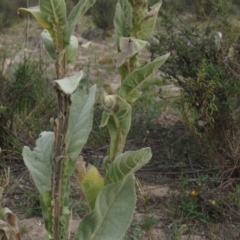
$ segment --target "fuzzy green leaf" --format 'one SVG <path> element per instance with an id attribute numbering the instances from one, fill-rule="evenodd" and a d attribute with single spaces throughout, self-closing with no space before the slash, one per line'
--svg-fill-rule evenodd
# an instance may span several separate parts
<path id="1" fill-rule="evenodd" d="M 134 184 L 134 177 L 135 176 L 131 175 L 122 181 L 110 184 L 104 187 L 99 193 L 96 200 L 95 209 L 89 214 L 84 217 L 79 226 L 76 239 L 93 240 L 118 240 L 122 238 L 128 227 L 132 219 L 135 208 L 136 198 Z"/>
<path id="2" fill-rule="evenodd" d="M 157 58 L 152 62 L 149 63 L 143 67 L 134 71 L 125 78 L 121 86 L 120 91 L 120 96 L 128 102 L 133 103 L 136 99 L 135 97 L 137 89 L 146 81 L 148 80 L 148 79 L 151 75 L 153 73 L 166 61 L 170 54 L 168 52 L 168 54 L 161 56 Z"/>
<path id="3" fill-rule="evenodd" d="M 48 19 L 47 15 L 41 12 L 39 6 L 34 6 L 36 7 L 24 8 L 20 8 L 18 9 L 18 13 L 24 15 L 31 15 L 36 19 L 40 26 L 47 30 L 48 30 L 52 37 L 54 35 L 53 30 L 53 26 L 51 22 Z"/>
<path id="4" fill-rule="evenodd" d="M 128 33 L 126 25 L 124 19 L 125 21 L 124 13 L 122 8 L 119 2 L 116 5 L 116 10 L 114 20 L 114 24 L 117 36 L 120 37 L 120 36 L 127 37 L 128 37 Z"/>
<path id="5" fill-rule="evenodd" d="M 47 30 L 45 30 L 41 33 L 41 37 L 43 41 L 43 45 L 44 43 L 45 48 L 53 60 L 56 60 L 57 57 L 56 54 L 52 38 Z"/>
<path id="6" fill-rule="evenodd" d="M 74 61 L 78 53 L 78 41 L 77 39 L 73 34 L 70 39 L 70 43 L 66 46 L 67 52 L 67 62 L 70 63 Z"/>
<path id="7" fill-rule="evenodd" d="M 117 38 L 117 46 L 119 51 L 120 51 L 119 46 L 119 41 L 120 37 L 129 37 L 130 33 L 130 29 L 132 24 L 132 12 L 131 7 L 127 0 L 123 0 L 119 2 L 118 2 L 116 6 L 116 8 L 114 20 L 114 24 L 116 32 Z"/>
<path id="8" fill-rule="evenodd" d="M 59 32 L 61 29 L 65 27 L 66 23 L 66 7 L 65 0 L 40 0 L 39 3 L 40 11 L 46 16 L 47 16 L 48 21 L 53 25 L 55 29 L 54 30 L 55 32 Z"/>
<path id="9" fill-rule="evenodd" d="M 159 1 L 161 2 L 155 4 L 155 5 L 151 7 L 151 9 L 147 14 L 141 21 L 141 31 L 139 35 L 139 38 L 145 40 L 147 40 L 152 34 L 154 30 L 156 23 L 158 15 L 159 10 L 162 4 L 162 1 Z"/>
<path id="10" fill-rule="evenodd" d="M 23 153 L 22 153 L 25 165 L 26 165 L 32 176 L 35 184 L 39 192 L 42 193 L 46 192 L 51 190 L 51 178 L 52 168 L 51 163 L 54 138 L 54 133 L 52 132 L 43 132 L 40 134 L 40 138 L 36 141 L 36 147 L 35 147 L 32 152 L 29 147 L 25 146 L 23 149 Z"/>
<path id="11" fill-rule="evenodd" d="M 56 54 L 54 45 L 53 40 L 48 31 L 46 30 L 45 30 L 41 33 L 41 37 L 43 41 L 45 48 L 51 57 L 52 59 L 56 60 L 57 57 Z M 70 39 L 70 43 L 67 45 L 66 46 L 67 58 L 67 62 L 70 63 L 74 61 L 78 53 L 78 41 L 76 37 L 72 35 Z"/>
<path id="12" fill-rule="evenodd" d="M 80 17 L 82 17 L 87 10 L 94 4 L 96 0 L 79 0 L 78 4 L 73 8 L 68 17 L 68 24 L 65 29 L 64 34 L 64 39 L 65 43 L 69 43 L 70 39 L 71 36 L 77 23 L 78 22 Z"/>
<path id="13" fill-rule="evenodd" d="M 108 122 L 110 115 L 110 114 L 104 111 L 103 110 L 101 121 L 101 123 L 99 127 L 101 127 L 101 128 L 106 126 Z"/>
<path id="14" fill-rule="evenodd" d="M 79 73 L 71 77 L 67 77 L 59 80 L 56 80 L 54 81 L 59 89 L 64 92 L 64 93 L 69 95 L 73 93 L 77 88 L 83 76 L 83 72 L 81 70 Z"/>
<path id="15" fill-rule="evenodd" d="M 93 112 L 93 108 L 95 100 L 96 84 L 90 88 L 89 94 L 87 94 L 83 91 L 78 91 L 74 93 L 71 97 L 72 105 L 71 105 L 69 121 L 68 127 L 66 135 L 65 142 L 69 158 L 74 160 L 76 160 L 83 147 L 87 140 L 92 127 Z"/>
<path id="16" fill-rule="evenodd" d="M 152 156 L 150 148 L 143 148 L 143 149 L 136 151 L 128 151 L 119 155 L 113 162 L 108 170 L 106 175 L 105 178 L 105 185 L 115 182 L 120 181 L 132 174 L 138 170 L 144 165 L 149 162 Z"/>
<path id="17" fill-rule="evenodd" d="M 49 231 L 51 231 L 52 227 L 52 206 L 51 202 L 52 200 L 52 196 L 51 191 L 47 191 L 49 192 L 45 192 L 41 194 L 40 195 L 40 207 L 41 205 L 43 220 L 44 218 L 45 228 Z"/>
<path id="18" fill-rule="evenodd" d="M 124 17 L 124 22 L 125 20 L 127 30 L 129 30 L 130 31 L 132 27 L 132 8 L 128 0 L 119 0 L 119 2 L 123 11 Z"/>

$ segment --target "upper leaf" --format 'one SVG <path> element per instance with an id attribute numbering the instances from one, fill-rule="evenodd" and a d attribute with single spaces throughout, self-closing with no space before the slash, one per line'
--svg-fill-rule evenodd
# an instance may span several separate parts
<path id="1" fill-rule="evenodd" d="M 66 46 L 67 52 L 67 62 L 70 63 L 74 61 L 78 53 L 78 41 L 77 39 L 73 34 L 70 39 L 70 43 Z"/>
<path id="2" fill-rule="evenodd" d="M 96 0 L 79 0 L 78 4 L 74 7 L 68 17 L 68 24 L 65 29 L 64 34 L 64 39 L 65 43 L 69 43 L 70 39 L 71 36 L 77 23 L 78 22 L 80 17 L 83 16 L 86 11 L 94 4 Z"/>
<path id="3" fill-rule="evenodd" d="M 41 37 L 43 41 L 45 48 L 51 57 L 52 59 L 56 60 L 57 57 L 53 40 L 52 36 L 50 36 L 49 32 L 46 30 L 45 30 L 41 33 Z M 73 62 L 75 59 L 78 53 L 78 41 L 76 37 L 72 35 L 70 39 L 70 41 L 68 45 L 66 45 L 67 61 L 69 63 Z"/>
<path id="4" fill-rule="evenodd" d="M 135 192 L 134 183 L 134 179 L 133 175 L 131 175 L 123 181 L 118 182 L 110 184 L 104 187 L 99 193 L 96 200 L 95 209 L 89 214 L 84 217 L 79 226 L 76 239 L 83 240 L 118 240 L 122 238 L 128 227 L 132 219 L 135 208 L 136 199 Z"/>
<path id="5" fill-rule="evenodd" d="M 75 160 L 76 160 L 83 147 L 87 140 L 92 127 L 93 109 L 94 104 L 95 100 L 96 84 L 90 88 L 89 94 L 87 94 L 83 91 L 78 91 L 74 93 L 71 97 L 72 103 L 70 111 L 69 122 L 67 131 L 65 141 L 69 158 Z"/>
<path id="6" fill-rule="evenodd" d="M 159 2 L 155 4 L 155 5 L 151 7 L 151 9 L 143 19 L 141 19 L 141 31 L 138 37 L 141 39 L 145 40 L 149 38 L 152 34 L 155 27 L 158 15 L 159 10 L 162 4 L 162 1 Z"/>
<path id="7" fill-rule="evenodd" d="M 125 19 L 126 26 L 127 30 L 129 30 L 130 31 L 132 27 L 132 8 L 128 0 L 119 0 L 119 2 L 123 11 L 123 12 Z"/>
<path id="8" fill-rule="evenodd" d="M 136 91 L 138 87 L 146 81 L 150 77 L 152 73 L 158 69 L 166 61 L 170 54 L 168 52 L 168 54 L 161 56 L 157 58 L 152 62 L 149 63 L 143 67 L 134 71 L 125 78 L 121 86 L 120 91 L 120 96 L 130 103 L 134 102 L 136 99 L 132 96 L 136 95 Z"/>
<path id="9" fill-rule="evenodd" d="M 130 31 L 130 30 L 132 27 L 132 10 L 131 6 L 128 1 L 129 0 L 122 0 L 117 3 L 116 8 L 114 20 L 114 24 L 116 32 L 117 37 L 117 41 L 118 49 L 119 51 L 119 38 L 122 37 L 129 37 Z"/>
<path id="10" fill-rule="evenodd" d="M 51 190 L 51 177 L 52 169 L 51 162 L 54 138 L 54 133 L 52 132 L 43 132 L 40 134 L 40 138 L 36 141 L 36 147 L 35 147 L 32 152 L 29 147 L 25 146 L 23 149 L 23 153 L 22 153 L 25 164 L 30 172 L 33 178 L 35 184 L 39 192 L 42 193 L 46 192 Z"/>
<path id="11" fill-rule="evenodd" d="M 43 43 L 45 47 L 45 48 L 53 60 L 56 60 L 57 56 L 56 55 L 55 49 L 52 38 L 47 30 L 45 30 L 41 33 L 41 37 L 43 41 Z"/>
<path id="12" fill-rule="evenodd" d="M 58 88 L 66 94 L 70 95 L 71 94 L 75 91 L 76 91 L 77 87 L 78 87 L 79 83 L 83 76 L 83 72 L 81 70 L 79 73 L 71 77 L 68 77 L 58 80 L 53 81 L 57 84 Z"/>
<path id="13" fill-rule="evenodd" d="M 150 160 L 152 156 L 150 148 L 143 148 L 143 149 L 136 151 L 128 151 L 119 155 L 113 162 L 108 170 L 106 175 L 105 178 L 105 185 L 115 182 L 120 181 L 132 174 L 138 170 Z"/>
<path id="14" fill-rule="evenodd" d="M 35 6 L 37 7 L 32 7 L 25 9 L 27 8 L 19 8 L 18 11 L 19 14 L 27 15 L 30 14 L 36 19 L 40 26 L 41 26 L 45 29 L 48 30 L 52 37 L 53 36 L 54 36 L 53 30 L 53 26 L 51 22 L 48 19 L 47 15 L 46 15 L 42 12 L 40 10 L 39 6 Z"/>
<path id="15" fill-rule="evenodd" d="M 42 13 L 46 16 L 47 16 L 48 21 L 56 28 L 61 28 L 65 27 L 66 23 L 66 5 L 65 0 L 40 0 L 39 2 L 39 6 Z M 54 29 L 54 31 L 58 31 L 61 29 Z"/>
<path id="16" fill-rule="evenodd" d="M 111 114 L 104 111 L 102 113 L 101 123 L 99 127 L 101 127 L 102 128 L 106 126 L 109 120 L 109 118 Z"/>
<path id="17" fill-rule="evenodd" d="M 116 67 L 119 67 L 124 64 L 125 61 L 133 56 L 145 47 L 147 43 L 146 41 L 143 41 L 139 39 L 131 38 L 120 37 L 119 45 L 120 49 L 120 51 L 117 55 L 116 62 Z"/>

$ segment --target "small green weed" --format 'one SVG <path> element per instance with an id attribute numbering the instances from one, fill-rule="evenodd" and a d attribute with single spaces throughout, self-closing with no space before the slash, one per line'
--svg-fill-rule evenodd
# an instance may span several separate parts
<path id="1" fill-rule="evenodd" d="M 139 221 L 135 222 L 132 223 L 128 231 L 125 235 L 124 240 L 135 240 L 142 239 L 142 238 L 145 234 L 145 233 L 149 231 L 156 225 L 157 221 L 154 217 L 146 215 L 144 218 Z"/>
<path id="2" fill-rule="evenodd" d="M 81 217 L 85 215 L 85 214 L 89 212 L 89 210 L 88 203 L 84 200 L 81 199 L 81 201 L 73 203 L 72 207 L 70 208 L 72 208 L 72 212 L 76 214 Z"/>
<path id="3" fill-rule="evenodd" d="M 152 229 L 156 224 L 157 223 L 157 219 L 153 218 L 155 217 L 149 216 L 147 216 L 143 218 L 139 223 L 139 224 L 144 231 L 148 231 Z"/>
<path id="4" fill-rule="evenodd" d="M 209 215 L 201 211 L 201 207 L 200 202 L 198 198 L 194 196 L 189 196 L 191 197 L 188 197 L 181 199 L 178 205 L 178 209 L 180 216 L 181 216 L 189 220 L 193 219 L 197 219 L 205 223 L 209 221 Z"/>
<path id="5" fill-rule="evenodd" d="M 22 234 L 27 234 L 29 231 L 28 227 L 24 225 L 22 227 L 20 224 L 19 228 L 19 232 Z"/>
<path id="6" fill-rule="evenodd" d="M 16 207 L 17 207 L 22 210 L 26 213 L 32 216 L 38 216 L 42 217 L 42 211 L 40 206 L 40 202 L 38 193 L 35 192 L 31 190 L 28 190 L 24 192 L 24 198 L 22 198 L 17 202 L 16 203 Z"/>
<path id="7" fill-rule="evenodd" d="M 229 192 L 227 198 L 227 202 L 231 204 L 233 207 L 234 205 L 234 208 L 240 209 L 240 196 L 239 198 L 240 190 L 240 186 L 238 185 L 237 185 L 232 189 L 233 190 Z"/>
<path id="8" fill-rule="evenodd" d="M 173 214 L 174 218 L 190 221 L 188 220 L 197 220 L 203 223 L 207 223 L 210 221 L 215 219 L 218 215 L 214 215 L 215 211 L 215 204 L 211 200 L 210 196 L 208 193 L 208 189 L 203 182 L 204 177 L 200 176 L 202 177 L 195 183 L 189 183 L 187 178 L 182 178 L 180 184 L 180 191 L 179 195 L 175 198 L 173 200 L 168 206 L 169 211 Z"/>
<path id="9" fill-rule="evenodd" d="M 29 190 L 26 192 L 27 196 L 27 201 L 25 202 L 30 203 L 32 203 L 28 205 L 26 209 L 26 212 L 30 214 L 36 216 L 40 216 L 41 218 L 42 214 L 42 211 L 40 206 L 39 195 L 35 192 Z"/>
<path id="10" fill-rule="evenodd" d="M 192 239 L 191 236 L 195 231 L 196 233 L 195 227 L 196 229 L 196 224 L 184 224 L 181 220 L 177 220 L 173 222 L 173 223 L 166 227 L 165 232 L 166 230 L 166 236 L 167 240 L 177 240 L 181 239 L 188 240 Z"/>
<path id="11" fill-rule="evenodd" d="M 142 239 L 143 235 L 144 237 L 144 232 L 140 225 L 138 224 L 140 223 L 132 223 L 129 228 L 127 233 L 125 234 L 124 239 L 125 240 L 137 240 Z"/>
<path id="12" fill-rule="evenodd" d="M 182 234 L 181 227 L 182 226 L 181 222 L 177 221 L 174 221 L 172 224 L 165 228 L 167 229 L 165 229 L 167 236 L 167 240 L 179 240 Z"/>

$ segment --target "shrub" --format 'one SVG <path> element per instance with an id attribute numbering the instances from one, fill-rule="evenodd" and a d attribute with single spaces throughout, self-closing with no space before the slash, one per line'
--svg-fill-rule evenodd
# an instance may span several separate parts
<path id="1" fill-rule="evenodd" d="M 115 13 L 115 9 L 117 1 L 118 0 L 107 0 L 109 1 L 102 0 L 98 0 L 93 6 L 91 10 L 92 15 L 94 24 L 96 25 L 96 27 L 106 30 L 110 28 L 113 28 L 113 21 Z"/>
<path id="2" fill-rule="evenodd" d="M 2 111 L 0 111 L 1 120 L 0 127 L 0 140 L 3 144 L 2 146 L 4 151 L 10 147 L 15 150 L 15 155 L 20 155 L 23 142 L 32 145 L 33 143 L 29 137 L 29 132 L 31 132 L 32 138 L 38 136 L 38 132 L 44 127 L 49 124 L 49 114 L 55 111 L 56 101 L 54 101 L 54 97 L 50 95 L 50 84 L 49 84 L 40 70 L 41 61 L 36 61 L 29 58 L 24 58 L 21 62 L 9 68 L 7 75 L 0 72 L 0 106 L 2 106 Z M 40 116 L 41 120 L 39 121 Z"/>
<path id="3" fill-rule="evenodd" d="M 238 68 L 239 56 L 238 52 L 239 46 L 239 40 L 235 38 L 235 35 L 231 35 L 231 25 L 227 17 L 227 12 L 220 1 L 213 5 L 214 10 L 214 14 L 208 22 L 194 24 L 194 15 L 187 20 L 183 20 L 179 15 L 179 9 L 175 8 L 161 14 L 162 24 L 164 31 L 155 35 L 151 42 L 149 49 L 153 59 L 155 55 L 160 55 L 167 51 L 171 51 L 171 58 L 163 67 L 163 71 L 168 74 L 168 79 L 174 79 L 180 87 L 182 92 L 183 119 L 188 127 L 197 135 L 203 144 L 203 146 L 217 161 L 220 164 L 226 169 L 234 169 L 230 175 L 240 174 L 239 169 L 234 167 L 238 160 L 239 154 L 237 137 L 240 127 L 239 122 L 240 78 L 238 74 Z M 220 30 L 224 37 L 224 41 L 220 36 L 218 32 Z M 205 7 L 205 5 L 200 6 Z"/>
<path id="4" fill-rule="evenodd" d="M 6 27 L 10 26 L 10 24 L 16 20 L 17 16 L 17 9 L 21 6 L 26 6 L 26 2 L 25 0 L 21 0 L 15 1 L 14 5 L 13 2 L 8 0 L 1 0 L 0 17 L 0 30 Z"/>

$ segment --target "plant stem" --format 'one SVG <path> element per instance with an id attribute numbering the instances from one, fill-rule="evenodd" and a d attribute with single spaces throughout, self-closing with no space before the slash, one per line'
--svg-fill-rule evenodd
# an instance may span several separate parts
<path id="1" fill-rule="evenodd" d="M 70 96 L 65 94 L 60 90 L 56 88 L 57 97 L 58 103 L 58 116 L 55 120 L 54 125 L 54 133 L 55 137 L 54 148 L 54 153 L 52 169 L 52 190 L 53 212 L 53 225 L 52 230 L 53 240 L 64 239 L 64 233 L 60 235 L 60 230 L 61 230 L 59 221 L 63 213 L 63 202 L 61 201 L 62 191 L 62 184 L 63 162 L 66 156 L 67 156 L 67 152 L 65 144 L 65 137 L 67 130 L 69 117 L 70 105 L 71 105 Z M 65 54 L 60 60 L 56 62 L 56 70 L 58 79 L 63 78 L 66 74 Z"/>

